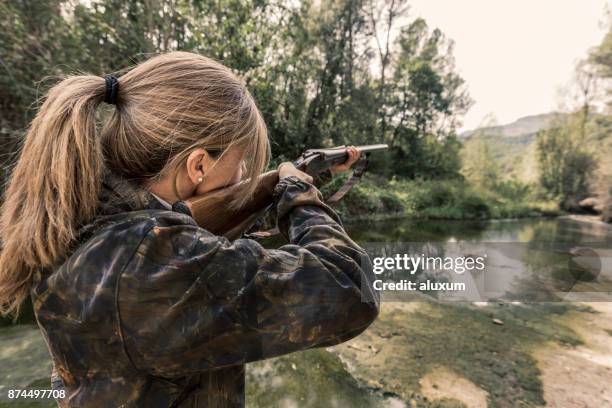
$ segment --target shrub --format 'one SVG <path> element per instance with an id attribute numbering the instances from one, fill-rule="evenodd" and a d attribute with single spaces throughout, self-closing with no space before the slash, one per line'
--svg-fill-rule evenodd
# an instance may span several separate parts
<path id="1" fill-rule="evenodd" d="M 381 192 L 379 197 L 382 205 L 385 211 L 391 213 L 398 213 L 403 212 L 405 208 L 403 203 L 401 199 L 391 192 L 387 191 Z"/>
<path id="2" fill-rule="evenodd" d="M 489 218 L 491 215 L 491 208 L 483 198 L 477 195 L 473 195 L 473 191 L 472 194 L 461 197 L 456 206 L 459 211 L 462 215 L 462 218 Z"/>
<path id="3" fill-rule="evenodd" d="M 348 213 L 354 215 L 372 215 L 380 211 L 383 206 L 374 191 L 361 185 L 355 185 L 343 199 L 347 207 Z"/>
<path id="4" fill-rule="evenodd" d="M 525 199 L 531 192 L 531 187 L 527 184 L 517 180 L 505 180 L 497 183 L 495 187 L 495 191 L 502 197 L 516 201 L 521 201 Z"/>
<path id="5" fill-rule="evenodd" d="M 432 183 L 422 184 L 416 189 L 414 191 L 411 198 L 414 210 L 418 211 L 433 208 L 442 207 L 450 203 L 454 200 L 454 194 L 448 183 L 444 182 L 430 182 Z"/>

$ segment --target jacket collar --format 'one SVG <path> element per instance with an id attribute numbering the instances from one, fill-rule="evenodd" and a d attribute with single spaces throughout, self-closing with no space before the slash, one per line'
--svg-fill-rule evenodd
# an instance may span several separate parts
<path id="1" fill-rule="evenodd" d="M 106 169 L 104 173 L 101 191 L 99 199 L 98 216 L 107 216 L 125 212 L 136 211 L 147 209 L 153 209 L 166 210 L 166 208 L 155 196 L 132 180 L 128 180 Z"/>

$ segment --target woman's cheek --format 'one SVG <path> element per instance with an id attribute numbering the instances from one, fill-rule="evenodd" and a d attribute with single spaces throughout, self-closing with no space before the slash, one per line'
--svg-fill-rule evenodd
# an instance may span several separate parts
<path id="1" fill-rule="evenodd" d="M 240 182 L 242 179 L 243 173 L 242 166 L 239 166 L 237 170 L 234 173 L 234 175 L 231 184 L 234 184 Z"/>
<path id="2" fill-rule="evenodd" d="M 241 180 L 241 176 L 242 172 L 240 166 L 232 165 L 227 165 L 222 169 L 220 168 L 219 180 L 218 187 L 229 186 L 237 183 Z"/>
<path id="3" fill-rule="evenodd" d="M 200 195 L 204 194 L 210 191 L 225 187 L 235 184 L 241 181 L 241 171 L 236 171 L 232 172 L 228 171 L 223 174 L 219 172 L 215 174 L 211 174 L 206 180 L 205 182 L 198 184 L 195 194 Z"/>
<path id="4" fill-rule="evenodd" d="M 208 191 L 207 184 L 208 183 L 199 183 L 196 188 L 194 195 L 201 195 L 207 192 Z"/>

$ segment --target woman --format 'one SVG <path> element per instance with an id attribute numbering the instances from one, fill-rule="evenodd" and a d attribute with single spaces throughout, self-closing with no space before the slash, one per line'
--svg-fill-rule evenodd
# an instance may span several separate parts
<path id="1" fill-rule="evenodd" d="M 171 211 L 170 203 L 244 180 L 254 180 L 267 166 L 269 147 L 265 124 L 250 94 L 228 68 L 203 56 L 177 51 L 149 59 L 117 78 L 111 77 L 71 76 L 52 88 L 30 128 L 6 192 L 0 222 L 3 249 L 0 258 L 0 297 L 3 314 L 18 312 L 20 304 L 31 294 L 37 319 L 53 359 L 52 387 L 61 391 L 60 406 L 244 406 L 244 363 L 310 348 L 333 345 L 358 335 L 376 318 L 378 301 L 371 293 L 371 277 L 360 265 L 368 256 L 345 233 L 336 214 L 324 204 L 310 177 L 287 163 L 280 165 L 274 203 L 278 225 L 291 244 L 269 251 L 253 240 L 239 239 L 232 243 L 197 226 L 190 216 Z M 98 136 L 96 132 L 96 109 L 103 100 L 115 106 Z M 253 191 L 255 183 L 248 183 L 243 195 L 228 205 L 241 205 Z M 354 148 L 347 163 L 333 170 L 343 171 L 358 158 Z"/>

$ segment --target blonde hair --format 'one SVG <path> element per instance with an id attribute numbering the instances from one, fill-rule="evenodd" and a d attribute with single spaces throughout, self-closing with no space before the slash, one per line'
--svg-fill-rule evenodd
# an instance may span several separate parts
<path id="1" fill-rule="evenodd" d="M 243 148 L 246 165 L 245 179 L 253 180 L 264 171 L 269 159 L 269 144 L 265 124 L 252 96 L 230 69 L 215 61 L 200 55 L 184 52 L 172 52 L 153 57 L 128 70 L 119 78 L 117 105 L 102 128 L 100 137 L 96 133 L 97 108 L 104 99 L 106 86 L 104 78 L 90 75 L 70 76 L 49 90 L 45 101 L 30 126 L 19 158 L 6 189 L 0 217 L 0 235 L 3 245 L 0 255 L 0 313 L 18 313 L 21 304 L 28 295 L 36 269 L 51 267 L 67 256 L 79 228 L 92 220 L 96 211 L 104 168 L 128 179 L 144 184 L 167 174 L 176 176 L 179 168 L 194 149 L 202 148 L 217 156 L 235 145 Z M 253 192 L 256 183 L 247 183 L 243 194 L 233 205 L 240 206 Z"/>

